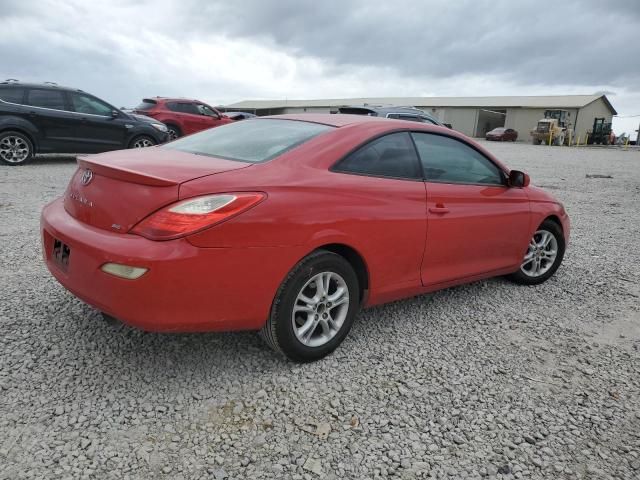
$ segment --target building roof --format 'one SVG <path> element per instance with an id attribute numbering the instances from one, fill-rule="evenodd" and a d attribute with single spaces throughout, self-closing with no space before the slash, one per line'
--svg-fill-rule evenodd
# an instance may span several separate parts
<path id="1" fill-rule="evenodd" d="M 296 100 L 246 100 L 228 105 L 227 108 L 242 109 L 265 109 L 288 108 L 323 107 L 328 108 L 353 105 L 361 105 L 366 104 L 382 106 L 388 105 L 426 107 L 481 107 L 498 108 L 502 107 L 543 108 L 581 108 L 601 98 L 610 109 L 614 115 L 617 113 L 605 95 L 598 94 L 594 95 L 568 95 L 546 96 L 500 96 L 478 97 L 375 97 L 328 99 Z"/>

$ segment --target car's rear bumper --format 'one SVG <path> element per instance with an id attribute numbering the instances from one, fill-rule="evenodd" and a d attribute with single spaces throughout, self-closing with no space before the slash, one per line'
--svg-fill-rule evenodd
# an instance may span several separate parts
<path id="1" fill-rule="evenodd" d="M 268 317 L 272 302 L 278 287 L 290 269 L 304 254 L 300 248 L 280 247 L 266 248 L 198 248 L 184 239 L 162 242 L 156 242 L 134 235 L 111 232 L 86 225 L 70 216 L 64 209 L 62 200 L 58 199 L 45 207 L 40 218 L 44 258 L 49 270 L 62 285 L 85 302 L 129 324 L 148 331 L 218 331 L 259 329 Z M 135 280 L 124 279 L 103 272 L 100 267 L 109 262 L 147 268 L 146 274 Z M 69 262 L 65 272 L 54 260 L 52 253 L 55 238 L 70 247 Z"/>

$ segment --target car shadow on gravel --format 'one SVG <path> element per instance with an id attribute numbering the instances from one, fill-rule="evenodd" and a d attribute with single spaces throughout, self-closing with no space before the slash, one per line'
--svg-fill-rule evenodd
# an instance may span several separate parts
<path id="1" fill-rule="evenodd" d="M 158 386 L 172 383 L 180 377 L 188 377 L 198 382 L 211 382 L 212 375 L 228 380 L 248 376 L 247 381 L 257 380 L 262 376 L 289 372 L 299 366 L 272 351 L 260 338 L 257 332 L 213 333 L 159 333 L 145 332 L 116 321 L 105 321 L 99 312 L 64 293 L 57 306 L 51 308 L 63 314 L 58 321 L 41 323 L 43 338 L 62 338 L 55 348 L 64 349 L 66 358 L 82 359 L 74 373 L 88 382 L 107 387 L 103 380 L 117 379 L 124 371 L 129 378 L 145 383 L 151 381 Z M 327 359 L 316 362 L 309 368 L 323 370 L 322 366 L 347 363 L 350 369 L 359 369 L 358 364 L 365 358 L 384 360 L 384 352 L 398 343 L 411 347 L 416 341 L 416 332 L 427 337 L 435 334 L 428 348 L 437 350 L 443 333 L 461 322 L 477 322 L 468 316 L 469 308 L 477 308 L 478 301 L 490 304 L 498 299 L 505 301 L 512 297 L 514 291 L 520 288 L 502 279 L 492 279 L 419 296 L 364 310 L 357 317 L 352 331 L 343 344 Z M 450 354 L 443 350 L 443 357 Z"/>
<path id="2" fill-rule="evenodd" d="M 67 164 L 76 163 L 77 157 L 76 155 L 57 155 L 38 155 L 28 162 L 28 165 L 46 165 L 63 164 Z"/>

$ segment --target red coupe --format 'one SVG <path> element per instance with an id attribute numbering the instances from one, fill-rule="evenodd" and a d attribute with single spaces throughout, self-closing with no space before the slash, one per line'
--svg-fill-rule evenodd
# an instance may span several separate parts
<path id="1" fill-rule="evenodd" d="M 561 264 L 569 234 L 569 219 L 561 203 L 542 190 L 530 185 L 527 174 L 507 168 L 481 146 L 453 130 L 427 124 L 354 115 L 303 114 L 257 118 L 222 126 L 157 147 L 81 157 L 64 196 L 44 207 L 41 221 L 45 262 L 56 279 L 76 296 L 110 316 L 145 330 L 166 332 L 260 330 L 269 345 L 297 362 L 322 358 L 345 340 L 358 309 L 502 274 L 526 286 L 546 281 Z"/>

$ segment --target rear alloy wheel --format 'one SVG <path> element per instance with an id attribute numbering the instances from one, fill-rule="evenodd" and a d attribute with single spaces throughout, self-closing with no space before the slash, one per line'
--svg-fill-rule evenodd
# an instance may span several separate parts
<path id="1" fill-rule="evenodd" d="M 178 128 L 172 125 L 167 125 L 168 131 L 168 141 L 172 141 L 180 137 L 182 135 L 181 134 Z"/>
<path id="2" fill-rule="evenodd" d="M 546 220 L 533 235 L 528 246 L 519 270 L 508 277 L 516 283 L 530 285 L 534 285 L 542 283 L 552 276 L 561 264 L 564 255 L 565 247 L 564 236 L 559 226 L 554 221 Z"/>
<path id="3" fill-rule="evenodd" d="M 156 143 L 151 137 L 145 136 L 140 136 L 135 138 L 131 141 L 129 149 L 130 148 L 144 148 L 154 146 L 156 145 Z"/>
<path id="4" fill-rule="evenodd" d="M 266 342 L 274 349 L 294 361 L 305 362 L 320 359 L 334 350 L 345 338 L 351 327 L 359 307 L 359 290 L 357 277 L 352 267 L 344 258 L 331 252 L 320 250 L 302 260 L 289 274 L 279 289 L 273 304 L 271 314 L 261 333 Z"/>
<path id="5" fill-rule="evenodd" d="M 12 166 L 25 164 L 27 162 L 33 157 L 34 150 L 31 142 L 24 134 L 14 131 L 9 131 L 0 133 L 0 160 L 4 163 Z"/>

